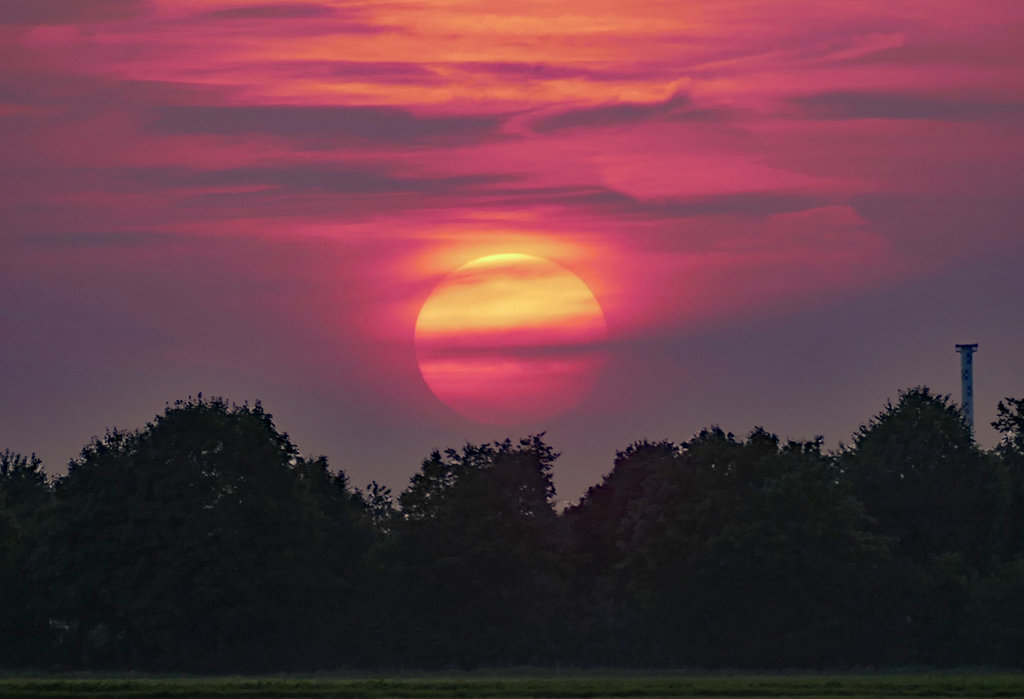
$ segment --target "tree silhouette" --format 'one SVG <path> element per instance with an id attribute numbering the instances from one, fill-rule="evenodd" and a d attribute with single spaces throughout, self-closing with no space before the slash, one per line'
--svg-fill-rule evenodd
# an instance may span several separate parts
<path id="1" fill-rule="evenodd" d="M 607 665 L 648 660 L 649 630 L 632 607 L 633 599 L 623 572 L 623 563 L 629 557 L 633 528 L 637 521 L 637 510 L 649 481 L 674 466 L 680 449 L 674 442 L 636 442 L 617 454 L 612 471 L 603 477 L 602 482 L 590 488 L 576 505 L 567 509 L 563 514 L 572 536 L 574 593 L 572 606 L 573 642 L 569 658 L 576 662 L 594 662 Z"/>
<path id="2" fill-rule="evenodd" d="M 1003 475 L 997 461 L 978 449 L 960 410 L 945 396 L 936 395 L 920 386 L 901 393 L 896 404 L 890 404 L 854 435 L 853 446 L 842 455 L 843 470 L 874 523 L 873 530 L 891 539 L 901 570 L 893 574 L 888 587 L 894 606 L 892 636 L 902 639 L 904 660 L 915 662 L 952 662 L 962 644 L 959 637 L 971 576 L 992 571 L 1005 500 Z"/>
<path id="3" fill-rule="evenodd" d="M 1006 516 L 1002 520 L 1003 530 L 1000 540 L 1000 565 L 991 574 L 980 579 L 973 585 L 966 613 L 967 621 L 968 644 L 972 661 L 1016 665 L 1024 655 L 1024 399 L 1008 397 L 998 403 L 996 420 L 991 424 L 1003 436 L 993 452 L 1003 467 L 1006 478 Z"/>
<path id="4" fill-rule="evenodd" d="M 392 599 L 401 621 L 396 638 L 399 656 L 428 665 L 466 665 L 540 662 L 551 654 L 559 624 L 557 604 L 563 591 L 560 575 L 564 538 L 551 502 L 554 492 L 549 470 L 557 455 L 538 435 L 514 443 L 507 441 L 433 453 L 399 498 L 401 517 L 397 523 L 389 563 L 395 594 Z"/>
<path id="5" fill-rule="evenodd" d="M 650 652 L 669 664 L 819 665 L 871 649 L 865 641 L 872 635 L 867 590 L 878 580 L 886 559 L 885 541 L 868 533 L 864 510 L 839 479 L 835 463 L 821 452 L 821 441 L 781 443 L 776 436 L 756 428 L 744 442 L 718 429 L 705 430 L 683 446 L 671 464 L 648 477 L 642 497 L 630 510 L 631 532 L 625 564 L 642 616 L 637 620 L 651 630 L 656 643 Z"/>
<path id="6" fill-rule="evenodd" d="M 37 553 L 41 547 L 45 521 L 52 496 L 52 491 L 41 462 L 34 454 L 27 456 L 5 449 L 0 455 L 0 601 L 0 656 L 10 665 L 30 664 L 41 659 L 48 650 L 49 640 L 43 593 L 37 569 Z"/>
<path id="7" fill-rule="evenodd" d="M 997 404 L 997 417 L 991 425 L 1003 436 L 995 449 L 995 453 L 1003 466 L 1006 478 L 1007 508 L 1002 539 L 1004 557 L 1024 553 L 1024 399 L 1006 398 Z"/>
<path id="8" fill-rule="evenodd" d="M 896 404 L 888 404 L 884 411 L 858 430 L 851 448 L 843 456 L 842 465 L 859 498 L 875 521 L 878 532 L 895 540 L 896 553 L 921 562 L 936 554 L 957 553 L 971 557 L 979 565 L 990 555 L 999 503 L 1000 474 L 992 461 L 977 447 L 959 409 L 950 403 L 948 396 L 936 396 L 923 386 L 901 392 Z"/>
<path id="9" fill-rule="evenodd" d="M 558 456 L 542 435 L 433 452 L 397 498 L 376 481 L 360 492 L 322 458 L 305 458 L 261 407 L 199 397 L 173 404 L 138 432 L 112 430 L 88 443 L 63 476 L 51 484 L 36 457 L 0 452 L 0 661 L 7 665 L 219 672 L 391 666 L 430 667 L 530 664 L 780 667 L 963 662 L 1020 664 L 1024 636 L 1024 399 L 1001 400 L 994 425 L 1004 437 L 992 452 L 980 451 L 959 411 L 947 398 L 915 387 L 856 431 L 851 447 L 824 454 L 821 439 L 788 442 L 759 427 L 742 440 L 713 427 L 684 442 L 637 442 L 617 454 L 612 470 L 562 515 L 554 511 L 552 469 Z"/>
<path id="10" fill-rule="evenodd" d="M 200 398 L 174 404 L 138 433 L 111 432 L 87 446 L 57 485 L 58 515 L 53 541 L 55 575 L 64 594 L 61 606 L 77 632 L 77 659 L 84 664 L 139 665 L 153 669 L 254 670 L 269 666 L 300 667 L 310 664 L 310 638 L 321 640 L 324 619 L 336 624 L 345 599 L 338 578 L 357 563 L 363 549 L 358 502 L 348 491 L 344 477 L 328 474 L 325 460 L 306 461 L 259 404 L 238 406 Z"/>

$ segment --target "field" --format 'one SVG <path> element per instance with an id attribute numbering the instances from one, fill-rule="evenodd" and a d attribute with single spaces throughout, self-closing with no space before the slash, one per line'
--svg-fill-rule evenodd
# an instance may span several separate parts
<path id="1" fill-rule="evenodd" d="M 540 673 L 528 676 L 466 675 L 414 677 L 340 678 L 310 677 L 124 678 L 98 677 L 64 677 L 56 678 L 0 677 L 0 697 L 47 698 L 72 697 L 269 697 L 278 698 L 363 697 L 701 697 L 1024 697 L 1024 674 L 953 673 L 826 676 L 822 675 L 704 676 L 658 674 L 615 674 L 599 675 Z"/>

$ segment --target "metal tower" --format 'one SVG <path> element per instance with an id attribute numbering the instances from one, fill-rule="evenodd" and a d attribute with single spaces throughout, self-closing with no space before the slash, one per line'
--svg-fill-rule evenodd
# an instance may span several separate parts
<path id="1" fill-rule="evenodd" d="M 973 434 L 974 422 L 973 397 L 973 352 L 978 349 L 978 344 L 955 344 L 956 351 L 961 354 L 962 405 L 962 410 L 966 421 Z"/>

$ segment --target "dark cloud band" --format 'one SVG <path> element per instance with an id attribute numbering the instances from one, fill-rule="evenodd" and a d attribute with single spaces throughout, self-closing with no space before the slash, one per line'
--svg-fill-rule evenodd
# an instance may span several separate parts
<path id="1" fill-rule="evenodd" d="M 500 129 L 505 118 L 499 115 L 465 115 L 421 116 L 399 108 L 379 106 L 301 106 L 270 105 L 266 106 L 164 106 L 155 110 L 152 127 L 165 133 L 192 134 L 221 134 L 226 135 L 257 134 L 296 139 L 329 139 L 344 142 L 358 141 L 399 145 L 448 144 L 505 138 Z"/>

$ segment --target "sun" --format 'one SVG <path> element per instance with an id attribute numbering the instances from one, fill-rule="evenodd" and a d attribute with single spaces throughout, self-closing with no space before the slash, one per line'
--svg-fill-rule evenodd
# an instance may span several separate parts
<path id="1" fill-rule="evenodd" d="M 482 423 L 509 425 L 527 423 L 561 414 L 576 406 L 591 388 L 603 364 L 603 348 L 607 335 L 604 313 L 590 288 L 575 274 L 548 259 L 522 254 L 497 254 L 473 260 L 451 273 L 437 286 L 420 309 L 415 326 L 415 349 L 420 372 L 433 394 L 456 413 Z"/>

